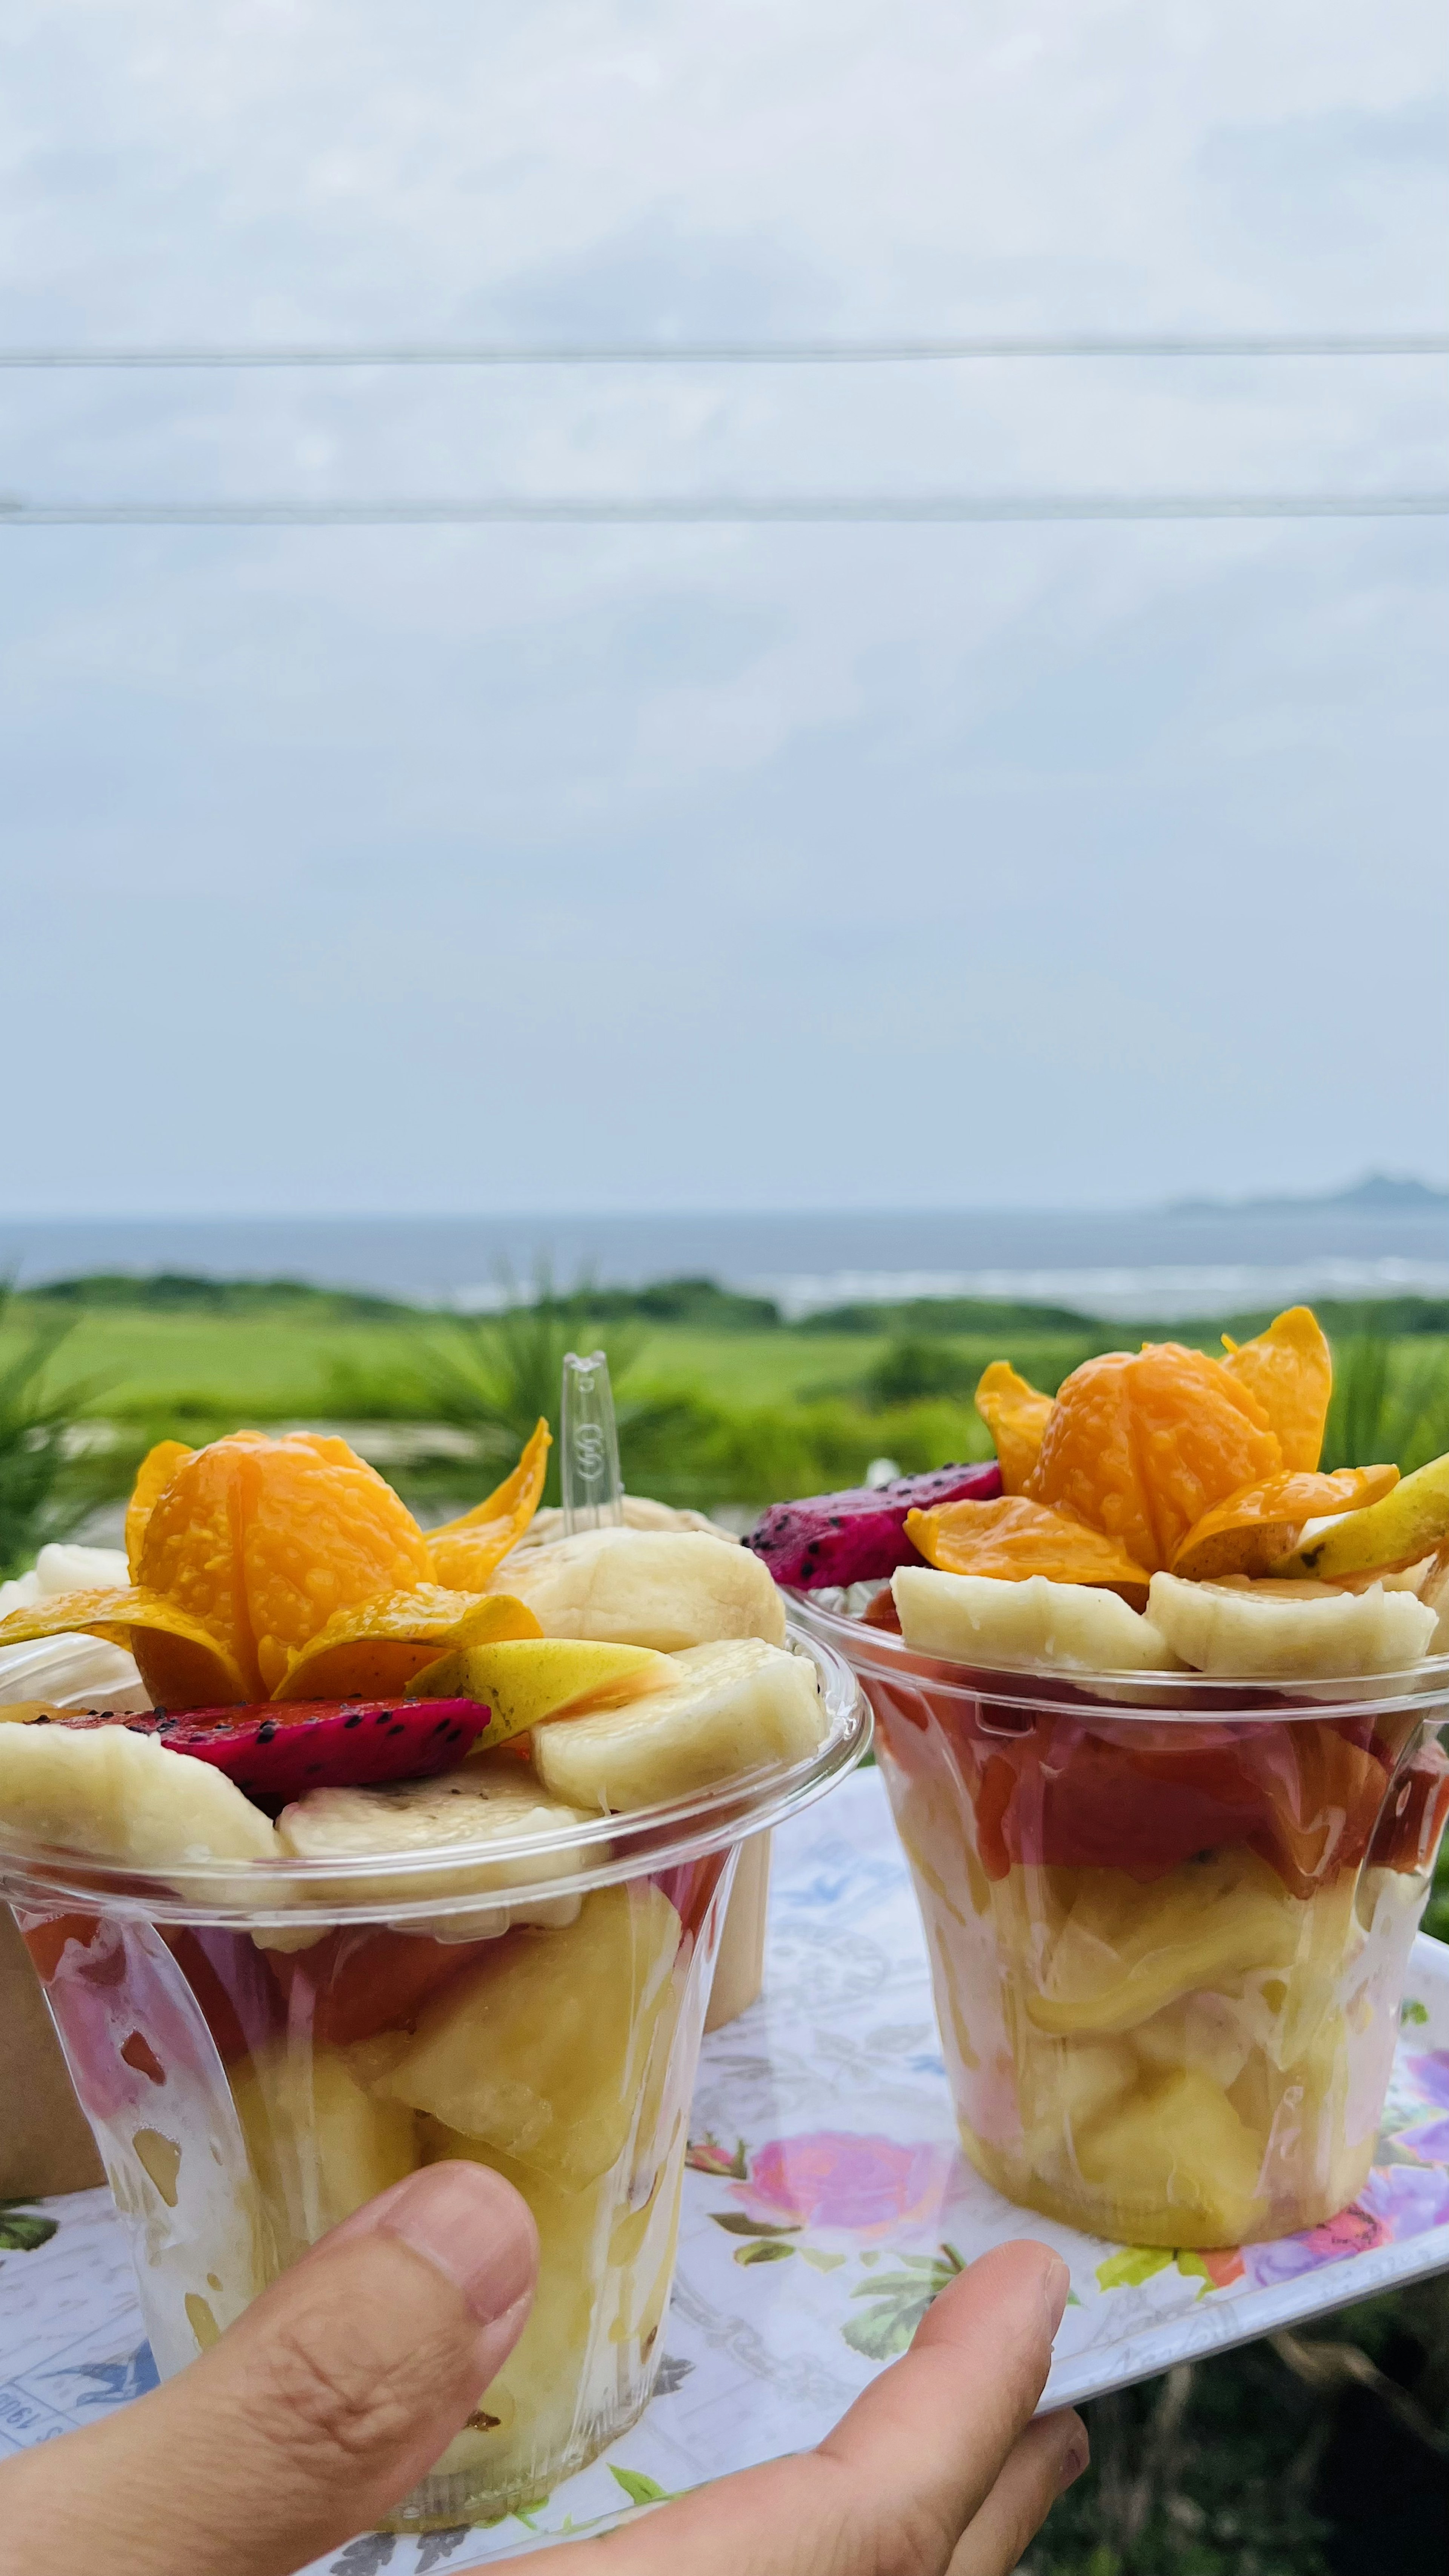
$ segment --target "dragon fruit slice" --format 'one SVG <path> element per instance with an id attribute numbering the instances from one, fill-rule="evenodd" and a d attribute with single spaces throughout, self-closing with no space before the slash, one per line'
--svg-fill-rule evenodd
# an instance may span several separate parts
<path id="1" fill-rule="evenodd" d="M 887 1577 L 899 1566 L 922 1562 L 904 1527 L 908 1512 L 963 1498 L 988 1500 L 1001 1493 L 1000 1466 L 995 1461 L 974 1465 L 950 1465 L 929 1473 L 899 1478 L 878 1489 L 859 1488 L 770 1506 L 743 1542 L 765 1559 L 778 1585 L 809 1590 Z"/>
<path id="2" fill-rule="evenodd" d="M 293 1800 L 318 1787 L 372 1786 L 433 1776 L 458 1764 L 490 1727 L 491 1710 L 469 1697 L 391 1701 L 332 1701 L 281 1703 L 124 1715 L 86 1712 L 39 1721 L 83 1728 L 120 1725 L 156 1737 L 163 1747 L 213 1764 L 253 1798 Z"/>

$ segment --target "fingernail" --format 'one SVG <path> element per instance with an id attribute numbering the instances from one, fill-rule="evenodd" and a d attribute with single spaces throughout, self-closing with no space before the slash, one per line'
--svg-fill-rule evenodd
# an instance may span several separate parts
<path id="1" fill-rule="evenodd" d="M 1064 2493 L 1087 2468 L 1090 2458 L 1090 2442 L 1083 2427 L 1078 2433 L 1064 2454 L 1060 2467 L 1057 2493 Z"/>
<path id="2" fill-rule="evenodd" d="M 536 2229 L 528 2206 L 508 2182 L 488 2168 L 457 2161 L 426 2168 L 410 2178 L 390 2198 L 379 2219 L 382 2231 L 397 2236 L 453 2280 L 478 2324 L 493 2323 L 533 2290 L 539 2253 Z"/>
<path id="3" fill-rule="evenodd" d="M 1042 2277 L 1042 2288 L 1050 2335 L 1054 2337 L 1061 2322 L 1070 2292 L 1071 2278 L 1069 2267 L 1059 2256 L 1053 2256 Z"/>

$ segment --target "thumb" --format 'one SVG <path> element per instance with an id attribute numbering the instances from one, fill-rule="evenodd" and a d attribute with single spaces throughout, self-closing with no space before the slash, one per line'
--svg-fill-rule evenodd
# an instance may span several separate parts
<path id="1" fill-rule="evenodd" d="M 502 2177 L 482 2165 L 453 2161 L 417 2171 L 347 2220 L 258 2298 L 218 2344 L 172 2382 L 111 2419 L 0 2467 L 0 2520 L 26 2576 L 70 2576 L 87 2564 L 127 2576 L 283 2576 L 382 2516 L 441 2455 L 511 2351 L 527 2318 L 538 2266 L 537 2232 L 525 2201 Z"/>

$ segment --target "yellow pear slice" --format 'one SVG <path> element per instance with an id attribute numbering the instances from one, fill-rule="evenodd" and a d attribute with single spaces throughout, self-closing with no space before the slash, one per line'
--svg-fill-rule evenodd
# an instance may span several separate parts
<path id="1" fill-rule="evenodd" d="M 522 1603 L 504 1594 L 483 1596 L 427 1584 L 408 1591 L 383 1593 L 339 1610 L 309 1643 L 297 1650 L 272 1696 L 279 1700 L 388 1697 L 405 1691 L 416 1675 L 446 1648 L 498 1638 L 537 1637 L 540 1623 Z"/>
<path id="2" fill-rule="evenodd" d="M 569 1639 L 518 1637 L 499 1642 L 463 1646 L 424 1668 L 409 1685 L 409 1697 L 469 1696 L 487 1704 L 493 1715 L 487 1739 L 489 1749 L 549 1719 L 561 1719 L 616 1709 L 648 1692 L 670 1686 L 678 1677 L 670 1657 L 645 1647 Z"/>
<path id="3" fill-rule="evenodd" d="M 1447 1453 L 1402 1479 L 1384 1498 L 1338 1519 L 1273 1569 L 1276 1574 L 1303 1575 L 1331 1581 L 1354 1573 L 1411 1564 L 1435 1551 L 1449 1536 L 1449 1457 Z"/>

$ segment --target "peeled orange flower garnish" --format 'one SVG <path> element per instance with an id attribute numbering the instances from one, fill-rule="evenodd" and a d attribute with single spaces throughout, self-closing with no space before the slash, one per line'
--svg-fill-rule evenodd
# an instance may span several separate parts
<path id="1" fill-rule="evenodd" d="M 1280 1443 L 1284 1468 L 1310 1471 L 1318 1468 L 1332 1384 L 1332 1361 L 1328 1342 L 1311 1309 L 1300 1305 L 1283 1313 L 1256 1339 L 1239 1347 L 1223 1335 L 1227 1355 L 1220 1366 L 1257 1399 Z"/>
<path id="2" fill-rule="evenodd" d="M 237 1432 L 195 1451 L 164 1442 L 143 1461 L 127 1516 L 128 1557 L 135 1579 L 130 1587 L 52 1597 L 0 1620 L 0 1645 L 79 1630 L 130 1648 L 154 1704 L 174 1708 L 316 1694 L 315 1673 L 324 1668 L 340 1691 L 392 1689 L 444 1646 L 460 1642 L 490 1573 L 528 1526 L 541 1491 L 549 1434 L 540 1423 L 518 1467 L 495 1494 L 443 1535 L 444 1579 L 418 1523 L 391 1487 L 340 1439 L 320 1434 Z M 329 1659 L 301 1658 L 326 1634 Z M 485 1633 L 532 1634 L 536 1625 L 530 1623 Z"/>
<path id="3" fill-rule="evenodd" d="M 1282 1448 L 1257 1397 L 1220 1363 L 1197 1351 L 1169 1343 L 1089 1359 L 1065 1380 L 1054 1403 L 1038 1460 L 1025 1489 L 1031 1499 L 1063 1510 L 1119 1542 L 1136 1565 L 1150 1572 L 1168 1569 L 1184 1539 L 1208 1510 L 1242 1488 L 1282 1469 Z"/>
<path id="4" fill-rule="evenodd" d="M 521 1538 L 534 1517 L 544 1489 L 551 1435 L 546 1419 L 540 1418 L 515 1468 L 507 1479 L 468 1514 L 429 1533 L 428 1545 L 436 1578 L 443 1584 L 469 1591 L 482 1591 L 497 1564 Z"/>
<path id="5" fill-rule="evenodd" d="M 542 1636 L 540 1622 L 522 1602 L 507 1595 L 486 1596 L 430 1584 L 411 1592 L 378 1595 L 334 1614 L 322 1631 L 297 1651 L 273 1696 L 279 1701 L 387 1697 L 404 1693 L 415 1675 L 437 1659 L 441 1649 Z"/>
<path id="6" fill-rule="evenodd" d="M 1210 1580 L 1230 1575 L 1263 1576 L 1294 1547 L 1308 1520 L 1340 1514 L 1380 1501 L 1399 1481 L 1399 1468 L 1386 1464 L 1331 1472 L 1287 1471 L 1245 1487 L 1208 1511 L 1185 1537 L 1173 1561 L 1172 1573 L 1189 1579 Z"/>
<path id="7" fill-rule="evenodd" d="M 962 1500 L 907 1514 L 906 1532 L 922 1556 L 939 1571 L 1017 1581 L 1040 1575 L 1053 1581 L 1131 1589 L 1134 1596 L 1145 1597 L 1150 1576 L 1117 1541 L 1065 1514 L 1020 1496 L 1007 1496 L 984 1502 Z"/>
<path id="8" fill-rule="evenodd" d="M 1030 1385 L 1008 1362 L 998 1360 L 986 1367 L 975 1393 L 976 1409 L 991 1431 L 1001 1471 L 1003 1491 L 1009 1496 L 1021 1494 L 1038 1460 L 1046 1427 L 1053 1411 L 1053 1399 Z"/>
<path id="9" fill-rule="evenodd" d="M 140 1465 L 125 1516 L 124 1541 L 129 1571 L 133 1582 L 138 1582 L 145 1531 L 156 1503 L 182 1462 L 195 1454 L 180 1441 L 164 1440 L 150 1450 Z"/>

